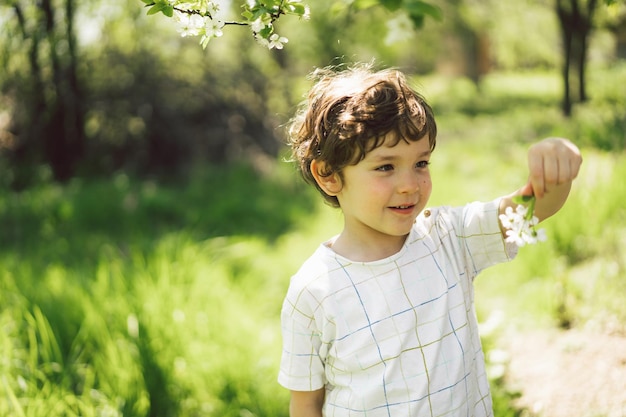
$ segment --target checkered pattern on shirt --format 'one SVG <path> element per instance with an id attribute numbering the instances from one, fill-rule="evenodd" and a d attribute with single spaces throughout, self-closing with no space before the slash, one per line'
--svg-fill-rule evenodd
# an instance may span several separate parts
<path id="1" fill-rule="evenodd" d="M 505 249 L 497 220 L 498 201 L 487 203 L 475 203 L 459 208 L 444 207 L 430 210 L 430 217 L 420 216 L 400 252 L 391 257 L 375 262 L 352 262 L 336 254 L 325 245 L 321 245 L 292 279 L 282 310 L 283 339 L 284 343 L 279 382 L 290 390 L 305 391 L 327 387 L 324 411 L 325 417 L 361 416 L 365 417 L 442 416 L 492 416 L 491 400 L 473 305 L 473 279 L 479 271 L 490 265 L 508 260 L 513 254 Z"/>

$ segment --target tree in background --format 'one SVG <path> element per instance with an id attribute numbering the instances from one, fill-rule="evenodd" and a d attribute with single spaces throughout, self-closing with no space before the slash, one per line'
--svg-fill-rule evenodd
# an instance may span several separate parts
<path id="1" fill-rule="evenodd" d="M 260 44 L 271 49 L 282 49 L 288 38 L 281 36 L 276 32 L 275 25 L 281 16 L 296 16 L 302 19 L 308 20 L 310 16 L 310 8 L 300 0 L 248 0 L 236 2 L 241 8 L 242 12 L 237 19 L 232 20 L 225 17 L 221 10 L 222 1 L 218 0 L 141 0 L 148 8 L 147 15 L 162 13 L 166 16 L 174 18 L 178 24 L 178 30 L 183 37 L 190 36 L 201 36 L 200 43 L 205 49 L 211 39 L 222 36 L 224 27 L 228 25 L 243 26 L 249 26 L 253 36 Z M 369 9 L 375 6 L 381 6 L 392 12 L 399 10 L 403 10 L 415 27 L 419 28 L 423 26 L 426 15 L 438 19 L 442 18 L 440 10 L 429 2 L 418 0 L 334 0 L 333 5 L 334 11 L 345 10 L 357 11 Z"/>
<path id="2" fill-rule="evenodd" d="M 567 116 L 571 115 L 573 100 L 583 102 L 587 100 L 585 77 L 588 47 L 589 37 L 593 28 L 593 20 L 598 4 L 598 0 L 556 0 L 556 12 L 559 20 L 563 44 L 563 59 L 562 70 L 564 93 L 562 105 L 563 112 Z M 573 92 L 577 92 L 577 97 L 573 97 Z"/>
<path id="3" fill-rule="evenodd" d="M 564 92 L 562 104 L 562 110 L 566 116 L 571 116 L 573 103 L 587 101 L 588 97 L 586 85 L 586 70 L 588 58 L 589 40 L 593 30 L 599 25 L 596 21 L 596 15 L 601 5 L 615 9 L 626 4 L 623 0 L 556 0 L 555 8 L 560 26 L 563 45 L 562 75 Z M 623 31 L 624 17 L 620 20 L 615 18 L 605 24 L 611 28 L 611 24 L 617 39 Z"/>
<path id="4" fill-rule="evenodd" d="M 553 68 L 557 65 L 556 26 L 551 2 L 503 2 L 495 0 L 316 0 L 309 11 L 300 1 L 245 1 L 222 2 L 224 13 L 242 17 L 242 23 L 206 25 L 212 22 L 192 17 L 215 12 L 206 0 L 176 23 L 164 17 L 175 2 L 167 0 L 110 3 L 103 0 L 9 0 L 0 4 L 0 64 L 6 70 L 0 73 L 0 164 L 4 174 L 0 183 L 20 189 L 45 177 L 65 181 L 75 175 L 107 175 L 121 170 L 138 176 L 171 177 L 200 163 L 223 163 L 261 155 L 277 156 L 281 149 L 280 125 L 291 115 L 295 104 L 301 100 L 303 76 L 313 68 L 335 63 L 376 59 L 380 64 L 405 67 L 420 74 L 440 70 L 442 61 L 458 75 L 464 75 L 476 81 L 489 69 Z M 279 12 L 284 5 L 296 18 Z M 605 19 L 620 27 L 618 18 Z M 542 20 L 534 26 L 538 9 Z M 146 15 L 151 9 L 162 18 Z M 263 38 L 258 47 L 255 32 Z M 311 15 L 305 23 L 297 17 Z M 607 9 L 597 6 L 599 15 Z M 202 37 L 210 32 L 209 42 Z M 454 38 L 454 46 L 445 43 Z"/>
<path id="5" fill-rule="evenodd" d="M 288 6 L 291 12 L 301 15 L 307 10 L 298 2 L 248 2 L 243 15 L 261 35 L 266 35 L 265 44 L 275 50 L 262 52 L 244 31 L 232 36 L 227 49 L 215 44 L 219 59 L 208 59 L 209 51 L 189 52 L 187 37 L 195 30 L 190 19 L 184 29 L 185 38 L 176 38 L 175 34 L 157 34 L 156 26 L 143 23 L 141 3 L 124 2 L 119 4 L 78 0 L 12 0 L 0 6 L 3 34 L 0 38 L 0 62 L 6 70 L 0 77 L 2 113 L 9 116 L 9 122 L 2 122 L 1 163 L 7 166 L 3 183 L 19 190 L 48 175 L 38 167 L 48 167 L 52 179 L 63 182 L 78 174 L 105 174 L 122 169 L 142 175 L 174 175 L 199 155 L 212 162 L 226 162 L 246 153 L 277 155 L 281 146 L 275 131 L 277 113 L 286 114 L 289 105 L 300 98 L 290 97 L 287 74 L 290 55 L 275 51 L 281 41 L 268 23 L 274 18 L 265 6 L 280 3 Z M 89 43 L 77 43 L 78 24 L 84 29 L 86 20 L 90 31 L 100 29 L 99 40 Z M 371 8 L 366 2 L 336 0 L 352 11 Z M 170 2 L 157 1 L 148 9 L 167 14 Z M 210 27 L 212 37 L 217 36 L 223 26 L 219 24 Z M 401 3 L 384 1 L 385 7 L 396 10 Z M 190 12 L 190 17 L 197 17 L 200 11 L 211 13 L 211 9 Z M 405 0 L 408 5 L 421 4 L 413 0 Z M 412 15 L 416 20 L 420 11 L 413 11 Z M 318 32 L 324 32 L 322 18 Z M 302 66 L 308 72 L 310 65 Z"/>
<path id="6" fill-rule="evenodd" d="M 9 4 L 14 16 L 3 26 L 11 40 L 2 57 L 7 79 L 5 86 L 14 98 L 14 113 L 17 139 L 11 153 L 14 167 L 25 167 L 42 160 L 48 162 L 55 180 L 65 181 L 72 177 L 77 163 L 84 153 L 84 133 L 83 128 L 85 111 L 82 99 L 82 86 L 78 74 L 76 38 L 74 24 L 75 0 L 64 0 L 57 6 L 50 0 L 40 0 L 36 2 L 14 0 Z M 27 72 L 15 67 L 9 58 L 26 47 Z M 27 169 L 16 173 L 15 183 L 18 187 L 29 182 Z"/>
<path id="7" fill-rule="evenodd" d="M 229 162 L 249 150 L 276 156 L 279 147 L 270 106 L 281 88 L 269 89 L 274 86 L 276 55 L 267 52 L 264 57 L 249 56 L 236 40 L 229 44 L 233 49 L 218 52 L 220 59 L 206 59 L 209 51 L 195 51 L 173 33 L 160 34 L 151 18 L 143 18 L 144 11 L 131 2 L 111 4 L 102 1 L 64 0 L 39 0 L 34 3 L 22 0 L 0 5 L 0 18 L 3 30 L 0 36 L 0 64 L 7 70 L 0 73 L 1 106 L 3 139 L 0 146 L 0 164 L 5 165 L 2 183 L 17 189 L 25 188 L 43 178 L 65 181 L 75 175 L 107 175 L 120 169 L 142 176 L 171 177 L 190 167 L 189 161 L 201 156 L 204 162 Z"/>

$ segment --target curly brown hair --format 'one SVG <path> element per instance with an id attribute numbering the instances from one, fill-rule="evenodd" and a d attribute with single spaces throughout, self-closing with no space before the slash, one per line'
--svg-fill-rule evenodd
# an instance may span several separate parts
<path id="1" fill-rule="evenodd" d="M 289 136 L 293 159 L 305 181 L 314 185 L 331 206 L 340 207 L 337 198 L 326 194 L 316 182 L 311 172 L 311 164 L 313 160 L 324 162 L 325 172 L 321 172 L 320 176 L 341 175 L 343 167 L 359 163 L 370 151 L 383 144 L 388 134 L 392 133 L 396 141 L 417 141 L 427 137 L 431 151 L 435 149 L 437 129 L 433 111 L 422 96 L 409 86 L 405 74 L 395 69 L 372 70 L 372 64 L 358 64 L 346 69 L 330 67 L 315 70 L 310 76 L 315 82 L 305 101 L 290 123 Z"/>

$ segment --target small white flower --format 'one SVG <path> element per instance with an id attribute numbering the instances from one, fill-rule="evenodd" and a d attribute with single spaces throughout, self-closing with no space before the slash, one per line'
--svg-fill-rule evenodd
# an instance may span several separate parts
<path id="1" fill-rule="evenodd" d="M 269 48 L 269 41 L 266 39 L 260 36 L 256 36 L 255 38 L 260 45 L 265 47 Z"/>
<path id="2" fill-rule="evenodd" d="M 224 21 L 213 19 L 207 19 L 205 27 L 205 32 L 206 36 L 213 37 L 220 37 L 224 34 L 222 30 L 225 25 Z"/>
<path id="3" fill-rule="evenodd" d="M 514 218 L 513 211 L 511 207 L 506 207 L 505 212 L 505 213 L 500 215 L 499 217 L 503 227 L 506 229 L 511 229 L 513 226 L 514 222 Z"/>
<path id="4" fill-rule="evenodd" d="M 541 228 L 536 230 L 536 237 L 537 241 L 541 241 L 542 242 L 547 240 L 547 235 L 545 229 Z"/>
<path id="5" fill-rule="evenodd" d="M 276 48 L 277 49 L 283 49 L 283 45 L 289 41 L 286 37 L 282 37 L 275 33 L 269 37 L 267 47 L 270 49 Z"/>
<path id="6" fill-rule="evenodd" d="M 213 17 L 217 14 L 220 9 L 219 4 L 209 1 L 206 6 L 207 12 Z"/>
<path id="7" fill-rule="evenodd" d="M 204 25 L 204 20 L 201 16 L 194 14 L 180 13 L 176 13 L 176 21 L 180 24 L 177 30 L 181 35 L 182 37 L 193 36 L 197 36 Z"/>
<path id="8" fill-rule="evenodd" d="M 506 229 L 506 242 L 514 243 L 520 247 L 530 244 L 534 244 L 538 242 L 547 240 L 547 236 L 544 229 L 536 229 L 535 227 L 539 221 L 537 217 L 532 215 L 527 207 L 521 204 L 516 207 L 515 212 L 511 207 L 507 207 L 504 213 L 499 216 L 500 221 L 502 225 Z"/>
<path id="9" fill-rule="evenodd" d="M 266 25 L 264 21 L 260 18 L 259 18 L 249 24 L 251 29 L 254 33 L 258 33 L 266 27 Z"/>
<path id="10" fill-rule="evenodd" d="M 515 243 L 518 247 L 522 247 L 526 244 L 525 240 L 521 237 L 521 233 L 519 231 L 513 230 L 507 230 L 506 233 L 507 237 L 505 240 L 506 242 Z"/>

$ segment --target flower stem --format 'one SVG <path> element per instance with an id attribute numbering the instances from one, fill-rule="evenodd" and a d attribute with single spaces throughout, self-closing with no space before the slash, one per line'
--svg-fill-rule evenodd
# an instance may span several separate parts
<path id="1" fill-rule="evenodd" d="M 525 219 L 529 221 L 532 220 L 532 219 L 534 215 L 534 211 L 536 199 L 534 195 L 533 194 L 528 202 L 528 208 L 527 212 L 525 216 Z"/>

